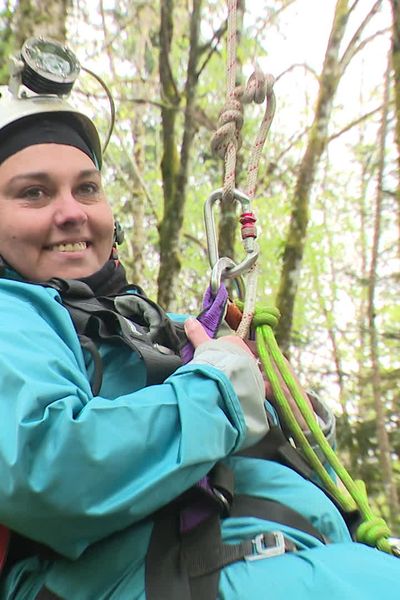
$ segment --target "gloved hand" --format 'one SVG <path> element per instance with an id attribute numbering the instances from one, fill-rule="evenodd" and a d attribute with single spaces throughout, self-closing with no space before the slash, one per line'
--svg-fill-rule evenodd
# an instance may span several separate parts
<path id="1" fill-rule="evenodd" d="M 211 339 L 201 325 L 196 319 L 189 319 L 184 323 L 186 335 L 195 349 L 194 358 L 187 364 L 209 364 L 224 372 L 231 382 L 238 397 L 243 411 L 247 429 L 247 435 L 243 448 L 251 446 L 261 439 L 267 432 L 269 428 L 266 412 L 264 407 L 265 393 L 264 382 L 256 360 L 251 351 L 243 340 L 235 335 L 229 335 L 216 339 Z"/>

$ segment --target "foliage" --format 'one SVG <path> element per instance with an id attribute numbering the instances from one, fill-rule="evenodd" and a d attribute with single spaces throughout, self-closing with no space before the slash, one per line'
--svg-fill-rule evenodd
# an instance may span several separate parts
<path id="1" fill-rule="evenodd" d="M 385 515 L 389 515 L 379 464 L 379 452 L 373 396 L 366 313 L 378 167 L 377 138 L 383 89 L 374 83 L 383 80 L 390 40 L 391 14 L 384 2 L 368 23 L 364 40 L 339 78 L 336 95 L 330 99 L 330 119 L 326 126 L 326 145 L 317 162 L 309 192 L 309 219 L 304 248 L 302 271 L 295 299 L 290 355 L 304 385 L 315 390 L 333 407 L 338 416 L 338 438 L 342 456 L 356 477 L 364 479 L 374 503 Z M 151 296 L 156 298 L 160 248 L 159 227 L 165 212 L 161 165 L 163 152 L 161 110 L 167 100 L 162 94 L 158 72 L 160 15 L 160 2 L 100 1 L 92 3 L 73 2 L 68 20 L 67 35 L 82 64 L 100 74 L 113 92 L 117 113 L 114 134 L 105 155 L 104 180 L 115 213 L 126 230 L 126 241 L 119 251 L 129 271 Z M 276 298 L 295 190 L 302 158 L 305 154 L 319 90 L 316 74 L 322 65 L 328 38 L 321 41 L 319 56 L 295 57 L 276 74 L 277 111 L 261 162 L 254 209 L 258 219 L 260 252 L 258 300 L 271 304 Z M 207 245 L 202 218 L 203 205 L 210 192 L 222 185 L 223 163 L 211 154 L 210 143 L 226 93 L 225 3 L 220 0 L 204 0 L 200 28 L 198 78 L 192 116 L 194 125 L 179 251 L 182 267 L 173 289 L 176 310 L 197 313 L 209 276 Z M 399 390 L 399 297 L 398 153 L 394 142 L 398 120 L 394 102 L 390 107 L 384 164 L 381 242 L 377 265 L 375 310 L 379 352 L 380 394 L 386 413 L 386 427 L 390 439 L 395 480 L 399 488 L 400 477 Z M 242 78 L 251 73 L 252 64 L 256 58 L 267 72 L 283 61 L 276 48 L 287 48 L 291 43 L 288 26 L 307 9 L 307 1 L 297 0 L 289 2 L 248 3 L 238 49 Z M 190 3 L 175 0 L 173 18 L 174 33 L 169 60 L 180 99 L 176 108 L 176 148 L 179 152 L 184 128 L 185 98 L 183 92 L 186 79 L 190 41 L 188 28 Z M 83 73 L 76 98 L 92 113 L 104 139 L 110 122 L 107 97 L 96 81 Z M 238 181 L 242 185 L 252 142 L 264 108 L 246 108 Z M 0 16 L 0 54 L 8 53 L 10 12 L 4 4 Z M 374 2 L 353 3 L 349 20 L 353 33 Z M 315 34 L 310 27 L 300 32 L 301 51 Z M 236 259 L 240 260 L 244 252 L 236 235 Z M 335 2 L 326 0 L 326 13 L 333 14 Z M 375 64 L 375 82 L 367 76 Z"/>

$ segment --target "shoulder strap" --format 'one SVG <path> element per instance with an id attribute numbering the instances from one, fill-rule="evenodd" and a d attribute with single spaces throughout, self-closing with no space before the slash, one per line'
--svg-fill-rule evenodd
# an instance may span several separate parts
<path id="1" fill-rule="evenodd" d="M 90 351 L 94 361 L 95 371 L 92 387 L 98 390 L 101 385 L 102 373 L 100 356 L 96 349 L 96 342 L 103 340 L 115 343 L 123 343 L 139 354 L 146 366 L 147 379 L 146 384 L 151 385 L 161 383 L 182 364 L 179 354 L 179 346 L 181 342 L 178 330 L 165 314 L 160 307 L 143 296 L 129 293 L 118 295 L 117 299 L 125 297 L 127 301 L 131 300 L 131 319 L 119 312 L 113 297 L 96 297 L 90 287 L 80 280 L 62 280 L 54 279 L 49 283 L 59 292 L 63 305 L 68 310 L 78 335 L 85 348 Z M 145 326 L 147 314 L 156 314 L 155 325 Z M 120 302 L 121 307 L 126 311 L 126 303 Z"/>
<path id="2" fill-rule="evenodd" d="M 361 516 L 359 510 L 349 511 L 345 511 L 337 501 L 321 483 L 315 479 L 315 474 L 297 448 L 290 443 L 281 429 L 275 425 L 270 425 L 270 429 L 261 441 L 255 445 L 245 450 L 238 453 L 239 456 L 244 456 L 256 458 L 260 458 L 274 461 L 289 467 L 321 489 L 336 507 L 341 514 L 353 539 L 356 531 L 361 521 Z"/>

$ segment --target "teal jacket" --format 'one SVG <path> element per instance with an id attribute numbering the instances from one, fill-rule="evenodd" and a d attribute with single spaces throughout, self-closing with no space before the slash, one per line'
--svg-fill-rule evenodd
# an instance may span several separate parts
<path id="1" fill-rule="evenodd" d="M 55 290 L 10 279 L 0 279 L 0 522 L 25 536 L 48 545 L 57 557 L 32 556 L 16 564 L 0 585 L 0 600 L 33 600 L 43 584 L 67 600 L 144 600 L 144 561 L 152 528 L 151 514 L 201 479 L 218 460 L 225 459 L 235 472 L 237 492 L 275 499 L 302 513 L 335 543 L 326 547 L 313 537 L 284 525 L 279 529 L 295 542 L 299 552 L 268 559 L 235 563 L 222 571 L 219 597 L 225 600 L 303 598 L 358 599 L 375 598 L 383 591 L 400 590 L 400 561 L 352 542 L 340 514 L 321 490 L 291 470 L 274 462 L 232 456 L 244 442 L 246 431 L 244 416 L 233 387 L 222 371 L 204 364 L 189 364 L 180 368 L 161 385 L 144 387 L 146 376 L 141 359 L 126 347 L 105 344 L 100 348 L 104 366 L 104 377 L 99 396 L 92 396 L 87 370 L 87 363 L 69 315 Z M 223 524 L 223 537 L 227 543 L 253 538 L 256 534 L 277 529 L 276 524 L 253 518 L 227 518 Z"/>

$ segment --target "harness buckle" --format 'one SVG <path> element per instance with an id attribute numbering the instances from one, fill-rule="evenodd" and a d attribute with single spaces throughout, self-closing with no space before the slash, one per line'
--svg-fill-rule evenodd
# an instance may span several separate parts
<path id="1" fill-rule="evenodd" d="M 212 491 L 215 497 L 219 503 L 220 505 L 220 511 L 223 516 L 228 516 L 230 511 L 230 503 L 227 497 L 219 490 L 215 487 L 212 487 Z"/>
<path id="2" fill-rule="evenodd" d="M 389 541 L 391 548 L 392 554 L 397 557 L 400 558 L 400 538 L 390 537 L 388 541 Z"/>
<path id="3" fill-rule="evenodd" d="M 254 561 L 281 555 L 284 554 L 286 550 L 285 545 L 285 538 L 281 531 L 274 531 L 267 534 L 259 534 L 251 541 L 253 553 L 245 556 L 245 560 L 250 561 Z M 268 541 L 265 536 L 273 537 L 273 545 L 267 545 Z"/>

